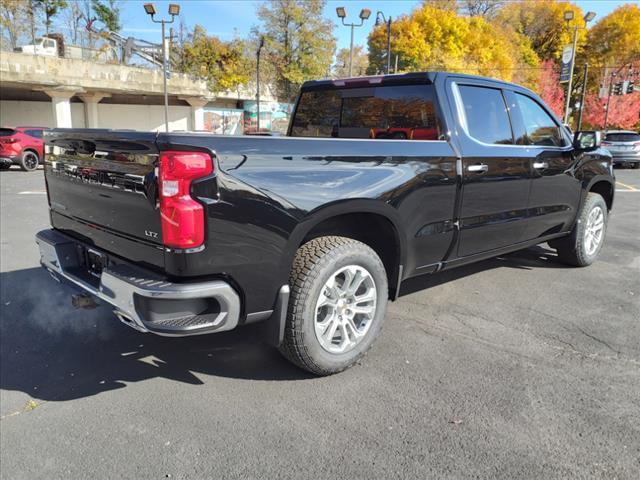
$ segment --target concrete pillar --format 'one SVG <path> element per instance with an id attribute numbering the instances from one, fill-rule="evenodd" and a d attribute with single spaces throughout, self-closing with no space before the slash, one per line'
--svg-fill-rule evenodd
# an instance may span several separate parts
<path id="1" fill-rule="evenodd" d="M 188 103 L 191 107 L 191 130 L 197 131 L 198 130 L 204 130 L 204 108 L 209 102 L 213 100 L 213 97 L 179 97 Z"/>
<path id="2" fill-rule="evenodd" d="M 51 97 L 53 111 L 54 125 L 57 128 L 73 128 L 72 121 L 70 98 L 76 94 L 76 91 L 68 90 L 45 90 L 46 94 Z"/>
<path id="3" fill-rule="evenodd" d="M 108 93 L 96 92 L 89 93 L 78 95 L 84 103 L 85 109 L 85 128 L 100 128 L 99 121 L 98 104 L 103 98 L 111 96 Z"/>

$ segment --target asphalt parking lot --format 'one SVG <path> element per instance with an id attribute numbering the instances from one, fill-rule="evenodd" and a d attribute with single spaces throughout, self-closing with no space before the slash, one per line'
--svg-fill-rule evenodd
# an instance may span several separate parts
<path id="1" fill-rule="evenodd" d="M 56 283 L 40 268 L 33 234 L 49 225 L 42 172 L 24 173 L 14 169 L 0 173 L 1 200 L 0 473 L 5 479 L 70 478 L 564 478 L 640 478 L 640 170 L 616 170 L 619 185 L 604 250 L 597 264 L 581 270 L 559 264 L 546 245 L 411 282 L 403 287 L 404 297 L 391 305 L 381 338 L 361 364 L 339 375 L 316 379 L 286 362 L 275 350 L 261 343 L 255 328 L 196 338 L 168 339 L 139 333 L 119 323 L 105 306 L 91 311 L 72 310 L 68 290 Z"/>

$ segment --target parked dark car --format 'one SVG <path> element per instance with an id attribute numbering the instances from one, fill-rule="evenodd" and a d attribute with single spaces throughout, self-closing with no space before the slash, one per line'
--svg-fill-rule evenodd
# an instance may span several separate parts
<path id="1" fill-rule="evenodd" d="M 593 263 L 601 250 L 615 193 L 611 155 L 600 147 L 600 132 L 578 131 L 573 139 L 545 104 L 533 92 L 516 85 L 485 78 L 440 72 L 307 82 L 302 87 L 286 137 L 271 137 L 60 129 L 47 132 L 45 172 L 52 228 L 37 234 L 42 263 L 54 276 L 111 305 L 121 321 L 140 331 L 175 336 L 227 331 L 245 324 L 263 322 L 266 338 L 294 363 L 318 375 L 336 373 L 352 365 L 367 351 L 382 328 L 388 300 L 396 300 L 402 281 L 548 242 L 562 262 L 581 267 Z M 434 140 L 369 139 L 370 131 L 393 114 L 395 128 L 420 128 L 416 121 L 439 132 Z"/>
<path id="2" fill-rule="evenodd" d="M 607 131 L 605 135 L 602 145 L 609 150 L 613 158 L 614 165 L 629 166 L 636 169 L 640 168 L 640 134 L 633 131 L 618 130 L 614 131 Z"/>
<path id="3" fill-rule="evenodd" d="M 19 165 L 24 171 L 31 171 L 36 169 L 43 159 L 44 146 L 43 133 L 45 129 L 41 127 L 17 127 L 13 128 L 3 127 L 0 130 L 0 169 L 7 169 L 14 164 Z"/>

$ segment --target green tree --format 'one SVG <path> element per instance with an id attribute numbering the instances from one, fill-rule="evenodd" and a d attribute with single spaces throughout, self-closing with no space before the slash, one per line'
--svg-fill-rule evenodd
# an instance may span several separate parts
<path id="1" fill-rule="evenodd" d="M 264 56 L 271 68 L 277 93 L 280 99 L 287 101 L 293 100 L 301 84 L 306 80 L 327 76 L 330 70 L 337 41 L 333 35 L 334 24 L 322 16 L 326 0 L 274 0 L 258 5 L 257 15 L 261 23 L 259 28 L 254 29 L 254 36 L 264 36 L 265 40 Z"/>
<path id="2" fill-rule="evenodd" d="M 67 7 L 67 0 L 35 0 L 35 3 L 42 12 L 44 16 L 45 31 L 48 36 L 51 25 L 52 27 L 53 20 L 61 11 Z"/>
<path id="3" fill-rule="evenodd" d="M 97 20 L 101 22 L 107 30 L 117 32 L 121 30 L 120 17 L 120 9 L 117 0 L 110 0 L 106 1 L 102 0 L 92 0 L 91 7 L 97 18 Z"/>
<path id="4" fill-rule="evenodd" d="M 207 81 L 210 91 L 215 92 L 229 90 L 249 82 L 251 69 L 249 61 L 245 53 L 245 45 L 241 40 L 223 41 L 214 36 L 209 36 L 201 26 L 196 25 L 191 35 L 183 43 L 182 50 L 175 56 L 179 59 L 175 69 L 181 72 L 190 74 Z"/>
<path id="5" fill-rule="evenodd" d="M 362 76 L 367 72 L 368 64 L 368 55 L 364 50 L 363 46 L 358 45 L 354 46 L 353 55 L 353 62 L 352 75 L 357 76 Z M 349 73 L 349 48 L 343 48 L 337 51 L 335 63 L 333 67 L 333 75 L 339 78 L 348 77 Z"/>

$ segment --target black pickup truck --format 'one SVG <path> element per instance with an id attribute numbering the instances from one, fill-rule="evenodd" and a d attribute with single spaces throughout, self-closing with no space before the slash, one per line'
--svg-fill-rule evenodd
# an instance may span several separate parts
<path id="1" fill-rule="evenodd" d="M 447 269 L 546 242 L 557 250 L 560 261 L 577 266 L 591 265 L 601 250 L 615 192 L 611 155 L 600 147 L 600 132 L 584 131 L 572 135 L 533 92 L 516 85 L 479 77 L 439 72 L 305 82 L 299 95 L 287 137 L 219 136 L 203 133 L 159 133 L 109 130 L 59 129 L 46 132 L 45 172 L 52 228 L 37 234 L 42 264 L 54 277 L 74 284 L 87 294 L 111 305 L 119 319 L 135 329 L 173 337 L 227 331 L 252 322 L 263 322 L 266 339 L 297 365 L 317 374 L 332 374 L 350 366 L 369 349 L 382 327 L 388 300 L 396 300 L 402 280 Z"/>

